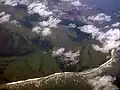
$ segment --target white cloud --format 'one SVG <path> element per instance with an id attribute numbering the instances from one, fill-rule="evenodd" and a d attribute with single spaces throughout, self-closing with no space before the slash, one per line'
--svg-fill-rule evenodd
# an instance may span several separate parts
<path id="1" fill-rule="evenodd" d="M 120 29 L 119 28 L 115 28 L 111 29 L 106 32 L 103 32 L 99 30 L 99 29 L 92 25 L 86 25 L 82 27 L 79 27 L 80 30 L 86 33 L 91 33 L 93 38 L 97 39 L 98 40 L 103 44 L 102 47 L 101 47 L 97 45 L 93 45 L 94 49 L 104 52 L 108 52 L 110 50 L 119 46 L 120 44 Z"/>
<path id="2" fill-rule="evenodd" d="M 47 27 L 51 28 L 52 27 L 56 28 L 58 23 L 62 22 L 61 21 L 60 19 L 54 18 L 52 17 L 54 16 L 50 16 L 48 20 L 49 21 L 43 21 L 39 23 L 42 27 Z"/>
<path id="3" fill-rule="evenodd" d="M 65 48 L 61 47 L 61 48 L 57 50 L 52 52 L 52 55 L 55 56 L 59 56 L 63 54 L 65 50 Z"/>
<path id="4" fill-rule="evenodd" d="M 78 0 L 74 1 L 73 1 L 70 3 L 74 6 L 82 6 L 82 3 Z"/>
<path id="5" fill-rule="evenodd" d="M 103 28 L 109 28 L 111 26 L 106 26 Z"/>
<path id="6" fill-rule="evenodd" d="M 105 52 L 103 53 L 108 53 L 109 51 L 110 50 L 115 48 L 119 46 L 120 44 L 120 42 L 112 41 L 106 41 L 108 42 L 104 42 L 102 47 L 101 47 L 97 45 L 93 45 L 93 48 L 98 51 Z"/>
<path id="7" fill-rule="evenodd" d="M 74 53 L 71 51 L 64 53 L 64 56 L 67 58 L 69 58 L 69 60 L 72 60 L 70 61 L 75 60 L 76 57 L 80 56 L 80 51 L 78 49 L 78 51 Z"/>
<path id="8" fill-rule="evenodd" d="M 91 84 L 94 88 L 94 90 L 101 90 L 101 88 L 105 90 L 107 90 L 109 86 L 110 88 L 115 80 L 115 78 L 111 76 L 106 76 L 100 77 L 98 76 L 96 77 L 95 78 L 88 81 L 90 84 L 91 82 Z"/>
<path id="9" fill-rule="evenodd" d="M 15 20 L 11 20 L 10 23 L 14 24 L 20 27 L 22 26 L 20 24 L 17 20 L 13 19 Z"/>
<path id="10" fill-rule="evenodd" d="M 41 25 L 39 26 L 45 27 L 49 26 L 49 22 L 47 21 L 43 21 L 39 23 Z"/>
<path id="11" fill-rule="evenodd" d="M 4 11 L 0 13 L 0 17 L 6 14 L 5 13 Z"/>
<path id="12" fill-rule="evenodd" d="M 74 24 L 70 23 L 69 26 L 71 28 L 76 28 L 76 24 Z"/>
<path id="13" fill-rule="evenodd" d="M 112 24 L 112 27 L 120 27 L 120 22 L 115 22 L 117 23 Z"/>
<path id="14" fill-rule="evenodd" d="M 36 34 L 40 34 L 40 33 L 42 30 L 43 29 L 38 26 L 37 26 L 33 28 L 32 31 L 38 33 Z"/>
<path id="15" fill-rule="evenodd" d="M 81 31 L 87 33 L 92 34 L 93 39 L 98 33 L 99 35 L 99 28 L 98 28 L 93 25 L 85 25 L 81 27 L 78 28 L 81 30 Z"/>
<path id="16" fill-rule="evenodd" d="M 0 23 L 11 21 L 10 20 L 11 15 L 9 14 L 5 14 L 5 12 L 1 12 L 0 15 Z"/>
<path id="17" fill-rule="evenodd" d="M 50 29 L 51 28 L 44 28 L 41 34 L 43 35 L 41 36 L 51 36 L 52 32 Z"/>
<path id="18" fill-rule="evenodd" d="M 95 16 L 90 16 L 89 15 L 88 20 L 97 21 L 104 21 L 108 22 L 111 21 L 111 16 L 109 16 L 103 13 L 100 13 Z"/>
<path id="19" fill-rule="evenodd" d="M 17 6 L 19 4 L 23 4 L 27 5 L 28 4 L 28 0 L 6 0 L 4 4 L 7 5 L 13 6 Z"/>
<path id="20" fill-rule="evenodd" d="M 106 32 L 105 35 L 106 39 L 111 40 L 116 40 L 120 39 L 120 29 L 116 28 L 115 29 L 111 29 Z"/>
<path id="21" fill-rule="evenodd" d="M 47 10 L 48 8 L 44 3 L 38 2 L 35 2 L 31 3 L 28 7 L 28 13 L 32 14 L 35 13 L 39 14 L 41 16 L 46 17 L 52 14 L 52 12 Z"/>
<path id="22" fill-rule="evenodd" d="M 79 60 L 80 59 L 76 58 L 80 56 L 80 51 L 78 50 L 79 51 L 75 52 L 70 51 L 63 54 L 64 58 L 62 58 L 62 61 L 65 62 L 66 66 L 72 65 L 76 65 L 79 61 Z"/>
<path id="23" fill-rule="evenodd" d="M 101 33 L 98 37 L 97 39 L 104 44 L 103 45 L 102 47 L 97 46 L 99 45 L 94 45 L 94 47 L 95 49 L 100 51 L 107 52 L 112 49 L 118 47 L 120 44 L 120 29 L 116 28 L 115 29 L 111 29 L 106 32 L 107 33 L 102 33 L 101 31 Z"/>
<path id="24" fill-rule="evenodd" d="M 71 60 L 76 60 L 74 59 L 80 55 L 80 50 L 78 50 L 78 51 L 74 53 L 71 51 L 65 52 L 65 48 L 62 47 L 57 50 L 52 52 L 52 55 L 55 56 L 59 56 L 64 55 L 65 57 L 70 59 Z"/>
<path id="25" fill-rule="evenodd" d="M 64 2 L 72 1 L 74 0 L 60 0 Z"/>
<path id="26" fill-rule="evenodd" d="M 18 4 L 16 0 L 6 0 L 5 3 L 5 5 L 16 6 Z"/>
<path id="27" fill-rule="evenodd" d="M 35 27 L 31 30 L 34 32 L 35 32 L 40 35 L 45 37 L 50 36 L 51 36 L 52 32 L 50 28 L 42 28 L 38 26 Z"/>
<path id="28" fill-rule="evenodd" d="M 38 26 L 35 27 L 31 30 L 34 32 L 35 32 L 40 35 L 43 36 L 48 37 L 46 36 L 51 36 L 52 32 L 50 28 L 42 28 Z"/>
<path id="29" fill-rule="evenodd" d="M 72 5 L 78 7 L 78 6 L 82 6 L 82 3 L 78 0 L 60 0 L 63 2 L 68 2 Z"/>
<path id="30" fill-rule="evenodd" d="M 48 11 L 48 7 L 45 5 L 46 4 L 39 1 L 33 1 L 31 4 L 31 0 L 6 0 L 4 4 L 7 5 L 14 6 L 18 6 L 16 5 L 21 4 L 28 5 L 28 13 L 31 14 L 37 13 L 38 14 L 41 16 L 46 17 L 52 14 L 52 12 L 50 11 Z"/>
<path id="31" fill-rule="evenodd" d="M 52 33 L 51 28 L 57 28 L 57 24 L 61 22 L 62 21 L 56 18 L 53 18 L 53 16 L 50 16 L 48 20 L 46 21 L 39 22 L 39 25 L 41 26 L 38 26 L 34 27 L 32 31 L 38 33 L 36 34 L 41 34 L 43 36 L 51 36 Z"/>
<path id="32" fill-rule="evenodd" d="M 78 52 L 73 52 L 71 51 L 65 52 L 65 47 L 64 49 L 63 47 L 55 51 L 53 51 L 52 55 L 55 56 L 61 56 L 57 58 L 59 59 L 59 60 L 65 64 L 67 65 L 65 66 L 74 65 L 79 62 L 79 58 L 78 60 L 77 57 L 80 56 L 80 50 L 76 51 Z"/>

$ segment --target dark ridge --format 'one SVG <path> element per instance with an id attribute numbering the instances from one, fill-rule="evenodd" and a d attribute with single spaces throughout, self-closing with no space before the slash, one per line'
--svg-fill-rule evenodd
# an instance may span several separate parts
<path id="1" fill-rule="evenodd" d="M 13 7 L 16 9 L 21 9 L 27 11 L 27 6 L 23 4 L 17 4 L 19 5 Z"/>
<path id="2" fill-rule="evenodd" d="M 68 35 L 69 37 L 70 38 L 74 41 L 81 42 L 82 40 L 91 38 L 91 35 L 83 32 L 76 28 L 72 29 L 70 29 L 76 33 L 76 37 L 72 36 L 73 35 Z"/>
<path id="3" fill-rule="evenodd" d="M 120 90 L 120 77 L 116 77 L 116 79 L 113 84 L 115 84 L 119 89 Z"/>
<path id="4" fill-rule="evenodd" d="M 67 26 L 72 23 L 72 24 L 76 24 L 77 27 L 83 26 L 87 24 L 81 21 L 75 20 L 64 19 L 60 19 L 62 20 L 59 24 Z"/>
<path id="5" fill-rule="evenodd" d="M 33 28 L 34 26 L 30 21 L 26 19 L 21 19 L 23 20 L 18 20 L 20 24 L 26 27 L 27 28 Z"/>
<path id="6" fill-rule="evenodd" d="M 31 45 L 29 45 L 27 40 L 21 35 L 17 33 L 10 32 L 8 29 L 1 25 L 0 26 L 0 55 L 1 57 L 10 56 L 19 56 L 28 54 L 32 52 L 32 50 Z"/>
<path id="7" fill-rule="evenodd" d="M 38 46 L 37 50 L 47 50 L 48 51 L 52 49 L 53 47 L 53 45 L 51 41 L 46 39 L 43 39 L 43 40 L 39 38 L 35 38 L 31 40 L 33 41 L 32 42 L 37 48 Z"/>
<path id="8" fill-rule="evenodd" d="M 0 57 L 5 57 L 18 56 L 22 56 L 27 55 L 32 53 L 32 51 L 30 51 L 28 52 L 20 54 L 22 53 L 0 53 Z"/>
<path id="9" fill-rule="evenodd" d="M 25 20 L 32 21 L 38 21 L 40 17 L 39 14 L 31 14 L 33 15 L 25 16 L 24 18 Z"/>

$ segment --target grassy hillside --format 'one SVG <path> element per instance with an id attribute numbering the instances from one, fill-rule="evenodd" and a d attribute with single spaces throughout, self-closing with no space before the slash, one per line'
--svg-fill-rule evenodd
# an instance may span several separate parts
<path id="1" fill-rule="evenodd" d="M 3 79 L 7 81 L 13 81 L 31 78 L 49 75 L 50 74 L 61 71 L 60 64 L 57 60 L 56 58 L 52 57 L 51 53 L 53 49 L 58 49 L 62 47 L 66 48 L 66 51 L 72 50 L 73 51 L 77 51 L 79 48 L 81 51 L 81 53 L 79 57 L 79 63 L 72 67 L 68 67 L 63 70 L 64 71 L 79 71 L 99 66 L 101 64 L 107 60 L 106 57 L 109 54 L 102 54 L 101 52 L 97 51 L 96 51 L 92 48 L 92 44 L 98 44 L 98 41 L 91 39 L 89 34 L 84 33 L 77 29 L 78 28 L 72 29 L 67 27 L 70 23 L 74 23 L 78 26 L 81 26 L 85 24 L 76 20 L 74 21 L 64 20 L 59 24 L 59 28 L 51 28 L 52 32 L 52 34 L 51 38 L 44 38 L 33 32 L 32 31 L 32 27 L 39 23 L 36 22 L 45 20 L 45 18 L 43 18 L 36 14 L 30 15 L 26 12 L 25 7 L 26 6 L 22 6 L 24 9 L 20 6 L 16 7 L 12 7 L 1 4 L 0 5 L 0 11 L 4 11 L 9 14 L 12 15 L 11 19 L 14 20 L 14 19 L 19 21 L 21 25 L 22 26 L 8 22 L 4 23 L 5 24 L 0 24 L 0 75 L 1 79 Z"/>

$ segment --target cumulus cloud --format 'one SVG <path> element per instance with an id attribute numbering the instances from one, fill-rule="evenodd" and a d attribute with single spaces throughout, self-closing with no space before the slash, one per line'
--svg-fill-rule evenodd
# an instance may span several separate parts
<path id="1" fill-rule="evenodd" d="M 55 56 L 59 56 L 63 54 L 65 50 L 66 49 L 62 47 L 57 50 L 52 52 L 52 55 Z"/>
<path id="2" fill-rule="evenodd" d="M 41 34 L 43 36 L 51 36 L 52 33 L 51 28 L 57 28 L 58 23 L 60 23 L 62 21 L 56 18 L 53 18 L 53 16 L 50 16 L 48 20 L 46 21 L 39 22 L 39 26 L 34 27 L 32 31 L 38 33 L 36 34 Z"/>
<path id="3" fill-rule="evenodd" d="M 21 27 L 21 26 L 17 20 L 12 20 L 10 19 L 12 15 L 8 14 L 7 15 L 4 11 L 0 13 L 0 23 L 9 22 L 13 24 L 17 25 Z"/>
<path id="4" fill-rule="evenodd" d="M 110 26 L 106 26 L 103 28 L 110 28 Z"/>
<path id="5" fill-rule="evenodd" d="M 101 90 L 101 88 L 105 88 L 103 89 L 105 90 L 109 89 L 104 87 L 111 87 L 113 83 L 115 80 L 115 78 L 111 76 L 104 76 L 102 77 L 97 77 L 88 81 L 89 82 L 91 83 L 94 88 L 95 86 L 94 90 Z"/>
<path id="6" fill-rule="evenodd" d="M 71 60 L 76 60 L 74 59 L 80 55 L 80 51 L 78 49 L 78 51 L 74 53 L 75 52 L 70 51 L 65 53 L 64 54 L 65 57 L 70 59 Z"/>
<path id="7" fill-rule="evenodd" d="M 60 0 L 64 2 L 72 1 L 74 0 Z"/>
<path id="8" fill-rule="evenodd" d="M 42 32 L 42 36 L 51 36 L 52 32 L 50 28 L 44 28 Z"/>
<path id="9" fill-rule="evenodd" d="M 120 22 L 115 22 L 117 23 L 112 24 L 112 27 L 120 27 Z"/>
<path id="10" fill-rule="evenodd" d="M 120 29 L 116 28 L 108 30 L 105 34 L 104 32 L 104 38 L 105 36 L 107 40 L 119 40 L 120 38 Z"/>
<path id="11" fill-rule="evenodd" d="M 18 4 L 16 0 L 6 0 L 5 3 L 5 5 L 16 6 Z"/>
<path id="12" fill-rule="evenodd" d="M 39 2 L 35 2 L 31 3 L 28 7 L 28 13 L 32 14 L 36 13 L 40 15 L 41 16 L 46 17 L 52 14 L 52 12 L 50 11 L 48 11 L 48 7 L 43 3 Z"/>
<path id="13" fill-rule="evenodd" d="M 0 23 L 2 23 L 10 21 L 10 19 L 11 15 L 9 14 L 4 13 L 6 12 L 1 12 L 0 15 Z"/>
<path id="14" fill-rule="evenodd" d="M 58 23 L 62 22 L 61 21 L 60 19 L 54 18 L 52 17 L 54 16 L 50 16 L 48 20 L 47 21 L 43 21 L 39 23 L 41 25 L 39 26 L 45 27 L 49 27 L 49 28 L 53 27 L 56 28 Z"/>
<path id="15" fill-rule="evenodd" d="M 98 51 L 105 52 L 103 53 L 108 53 L 108 51 L 117 47 L 120 45 L 120 42 L 112 41 L 106 41 L 108 42 L 104 42 L 102 47 L 101 47 L 97 45 L 93 45 L 93 48 Z"/>
<path id="16" fill-rule="evenodd" d="M 73 1 L 70 3 L 74 6 L 82 6 L 82 3 L 78 0 L 74 1 Z"/>
<path id="17" fill-rule="evenodd" d="M 52 32 L 50 28 L 42 28 L 38 26 L 37 26 L 33 28 L 32 31 L 38 33 L 36 34 L 40 34 L 40 35 L 45 37 L 50 36 L 51 36 Z"/>
<path id="18" fill-rule="evenodd" d="M 69 26 L 71 28 L 76 28 L 76 24 L 70 23 Z"/>
<path id="19" fill-rule="evenodd" d="M 78 7 L 78 6 L 82 6 L 82 3 L 78 0 L 60 0 L 63 2 L 68 2 L 72 5 Z"/>
<path id="20" fill-rule="evenodd" d="M 32 2 L 31 4 L 31 0 L 5 0 L 5 4 L 4 2 L 5 5 L 16 6 L 19 4 L 23 4 L 28 6 L 28 13 L 31 14 L 37 13 L 38 14 L 41 16 L 46 17 L 52 14 L 52 12 L 48 10 L 48 8 L 46 4 L 39 1 L 32 1 Z"/>
<path id="21" fill-rule="evenodd" d="M 92 36 L 93 38 L 99 34 L 99 28 L 98 28 L 93 25 L 85 25 L 81 27 L 78 27 L 81 31 L 87 33 L 92 34 Z"/>
<path id="22" fill-rule="evenodd" d="M 104 52 L 108 52 L 110 50 L 119 46 L 120 44 L 120 29 L 118 28 L 113 28 L 107 31 L 108 32 L 103 32 L 98 29 L 100 28 L 98 28 L 93 25 L 86 25 L 82 27 L 79 27 L 80 30 L 87 33 L 91 33 L 93 38 L 97 39 L 98 40 L 103 44 L 102 47 L 101 47 L 97 45 L 93 45 L 94 49 Z"/>
<path id="23" fill-rule="evenodd" d="M 21 27 L 21 24 L 18 22 L 20 21 L 18 21 L 14 19 L 15 20 L 11 20 L 10 23 L 14 24 L 20 27 Z"/>
<path id="24" fill-rule="evenodd" d="M 100 51 L 107 52 L 111 49 L 118 47 L 120 44 L 120 29 L 116 28 L 112 29 L 111 29 L 106 32 L 107 33 L 102 33 L 101 31 L 101 33 L 97 39 L 103 43 L 103 46 L 101 47 L 97 46 L 99 45 L 94 45 L 94 47 L 95 49 Z"/>
<path id="25" fill-rule="evenodd" d="M 111 16 L 109 16 L 103 13 L 100 13 L 95 16 L 90 16 L 89 15 L 88 20 L 97 21 L 104 21 L 108 22 L 111 21 Z"/>
<path id="26" fill-rule="evenodd" d="M 40 33 L 42 30 L 43 29 L 38 26 L 37 26 L 33 28 L 32 31 L 38 33 L 36 34 L 40 34 Z"/>
<path id="27" fill-rule="evenodd" d="M 0 17 L 1 17 L 6 14 L 5 13 L 5 12 L 4 11 L 0 13 Z"/>
<path id="28" fill-rule="evenodd" d="M 28 0 L 5 0 L 5 4 L 4 2 L 5 5 L 16 6 L 19 4 L 23 4 L 27 5 L 28 4 Z"/>
<path id="29" fill-rule="evenodd" d="M 61 48 L 55 51 L 53 51 L 52 55 L 56 57 L 58 57 L 58 58 L 61 62 L 65 64 L 65 67 L 70 65 L 74 65 L 78 63 L 80 61 L 78 60 L 80 59 L 76 58 L 80 56 L 80 50 L 79 50 L 75 52 L 70 51 L 66 52 L 65 53 L 65 48 L 61 47 Z M 59 56 L 60 56 L 60 57 L 59 58 Z"/>

